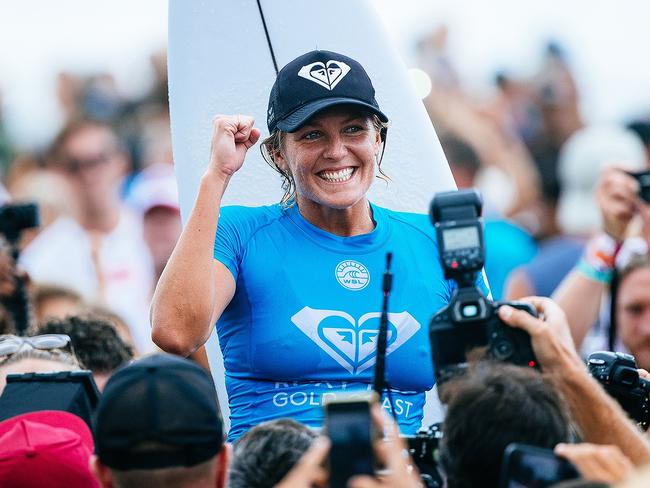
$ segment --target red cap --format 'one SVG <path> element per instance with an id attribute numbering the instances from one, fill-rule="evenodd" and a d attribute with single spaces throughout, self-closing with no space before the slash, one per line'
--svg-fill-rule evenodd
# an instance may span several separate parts
<path id="1" fill-rule="evenodd" d="M 87 425 L 81 418 L 64 411 L 38 411 L 17 416 L 0 423 L 0 485 L 4 488 L 22 488 L 40 486 L 47 486 L 53 488 L 75 487 L 84 488 L 88 487 L 99 488 L 99 484 L 90 471 L 88 464 L 94 448 L 91 433 Z"/>

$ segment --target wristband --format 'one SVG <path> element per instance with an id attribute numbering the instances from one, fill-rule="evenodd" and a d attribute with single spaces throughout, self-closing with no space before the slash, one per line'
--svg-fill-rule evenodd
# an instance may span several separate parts
<path id="1" fill-rule="evenodd" d="M 583 254 L 576 267 L 578 271 L 590 279 L 603 283 L 610 283 L 612 278 L 616 260 L 616 256 L 620 250 L 621 244 L 608 235 L 604 234 L 600 234 L 591 239 L 588 243 Z"/>
<path id="2" fill-rule="evenodd" d="M 576 266 L 576 270 L 582 274 L 589 279 L 602 283 L 607 284 L 611 282 L 613 275 L 613 269 L 607 270 L 598 270 L 593 267 L 583 259 L 580 259 Z"/>
<path id="3" fill-rule="evenodd" d="M 588 241 L 582 257 L 589 265 L 598 270 L 610 270 L 614 269 L 616 256 L 620 250 L 621 244 L 608 235 L 604 234 L 599 234 Z"/>

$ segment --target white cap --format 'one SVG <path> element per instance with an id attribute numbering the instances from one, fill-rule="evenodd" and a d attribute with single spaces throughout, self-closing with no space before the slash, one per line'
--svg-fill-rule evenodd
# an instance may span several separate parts
<path id="1" fill-rule="evenodd" d="M 179 210 L 179 201 L 177 184 L 172 165 L 166 164 L 158 163 L 149 166 L 136 176 L 132 184 L 132 189 L 127 201 L 140 211 L 143 215 L 153 208 L 158 207 L 164 207 Z"/>
<path id="2" fill-rule="evenodd" d="M 561 191 L 558 204 L 557 215 L 558 224 L 564 233 L 575 235 L 590 234 L 599 230 L 601 226 L 601 219 L 594 192 L 602 170 L 609 166 L 617 166 L 632 171 L 639 171 L 645 169 L 646 161 L 645 149 L 641 140 L 634 132 L 617 126 L 592 126 L 581 129 L 572 135 L 561 148 L 558 163 L 558 173 Z"/>

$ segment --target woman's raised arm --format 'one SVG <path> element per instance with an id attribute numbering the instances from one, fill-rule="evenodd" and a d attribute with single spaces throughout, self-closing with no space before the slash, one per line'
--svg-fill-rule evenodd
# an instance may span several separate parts
<path id="1" fill-rule="evenodd" d="M 254 120 L 250 117 L 239 115 L 235 116 L 218 116 L 214 118 L 210 162 L 201 180 L 197 197 L 190 216 L 156 287 L 151 308 L 152 340 L 165 351 L 184 356 L 191 354 L 207 340 L 215 322 L 234 295 L 235 283 L 230 271 L 213 257 L 215 237 L 222 198 L 231 177 L 242 166 L 247 150 L 256 143 L 261 132 L 253 126 Z"/>

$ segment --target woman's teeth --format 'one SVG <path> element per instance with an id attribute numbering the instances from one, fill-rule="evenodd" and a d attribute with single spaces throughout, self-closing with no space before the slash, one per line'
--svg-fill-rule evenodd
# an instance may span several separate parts
<path id="1" fill-rule="evenodd" d="M 336 171 L 323 171 L 318 173 L 318 176 L 327 181 L 332 182 L 343 182 L 349 180 L 354 172 L 354 168 L 347 168 Z"/>

